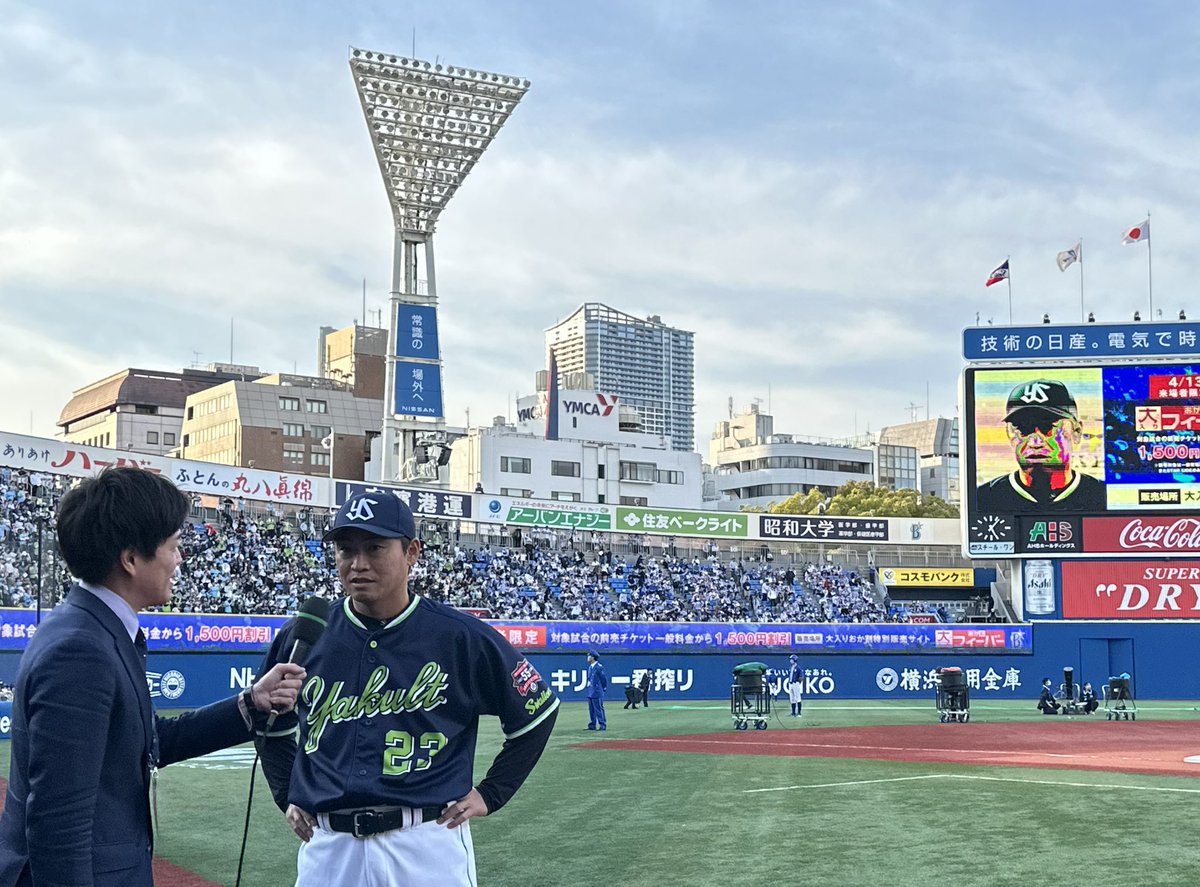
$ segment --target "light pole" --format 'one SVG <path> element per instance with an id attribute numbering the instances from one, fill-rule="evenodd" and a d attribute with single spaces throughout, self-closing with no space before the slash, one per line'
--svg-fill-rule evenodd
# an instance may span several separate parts
<path id="1" fill-rule="evenodd" d="M 394 218 L 393 269 L 389 305 L 387 369 L 381 447 L 381 480 L 396 481 L 415 449 L 417 431 L 443 428 L 444 424 L 436 317 L 437 296 L 432 237 L 439 215 L 530 86 L 526 79 L 352 48 L 350 65 Z"/>

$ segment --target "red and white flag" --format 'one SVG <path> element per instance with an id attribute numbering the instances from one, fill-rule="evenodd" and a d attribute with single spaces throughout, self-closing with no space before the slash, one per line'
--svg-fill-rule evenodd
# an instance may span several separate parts
<path id="1" fill-rule="evenodd" d="M 1125 232 L 1123 240 L 1123 244 L 1132 244 L 1149 240 L 1150 237 L 1149 218 L 1139 224 L 1132 227 Z"/>
<path id="2" fill-rule="evenodd" d="M 985 284 L 986 288 L 994 284 L 1009 278 L 1009 261 L 1007 260 L 995 269 L 991 273 Z"/>

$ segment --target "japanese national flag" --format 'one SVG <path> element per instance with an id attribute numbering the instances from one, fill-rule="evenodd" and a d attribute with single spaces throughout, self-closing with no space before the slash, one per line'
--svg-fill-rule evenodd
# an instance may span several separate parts
<path id="1" fill-rule="evenodd" d="M 1149 218 L 1139 224 L 1132 227 L 1125 232 L 1123 240 L 1123 244 L 1131 244 L 1149 240 L 1150 237 Z"/>

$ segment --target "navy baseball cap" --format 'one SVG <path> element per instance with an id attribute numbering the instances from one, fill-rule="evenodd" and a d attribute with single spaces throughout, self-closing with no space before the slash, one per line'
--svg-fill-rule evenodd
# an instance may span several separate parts
<path id="1" fill-rule="evenodd" d="M 1012 421 L 1015 415 L 1024 411 L 1036 409 L 1060 417 L 1072 418 L 1078 421 L 1078 411 L 1075 399 L 1063 383 L 1049 380 L 1035 380 L 1015 386 L 1007 398 L 1004 422 Z"/>
<path id="2" fill-rule="evenodd" d="M 341 530 L 356 529 L 385 538 L 417 539 L 414 517 L 409 507 L 395 495 L 385 491 L 373 492 L 369 491 L 354 496 L 346 501 L 339 510 L 331 528 L 324 534 L 323 541 L 334 541 Z"/>
<path id="3" fill-rule="evenodd" d="M 795 654 L 793 654 L 788 657 L 792 661 L 797 661 L 799 657 Z"/>

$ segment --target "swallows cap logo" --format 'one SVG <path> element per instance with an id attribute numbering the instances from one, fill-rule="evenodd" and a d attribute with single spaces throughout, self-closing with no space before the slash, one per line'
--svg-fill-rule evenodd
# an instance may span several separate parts
<path id="1" fill-rule="evenodd" d="M 1019 399 L 1026 404 L 1045 403 L 1049 400 L 1045 384 L 1041 382 L 1033 382 L 1026 385 L 1024 392 Z"/>
<path id="2" fill-rule="evenodd" d="M 364 497 L 353 503 L 346 513 L 347 519 L 353 521 L 371 521 L 375 517 L 372 506 L 379 504 L 377 500 L 372 500 Z"/>

